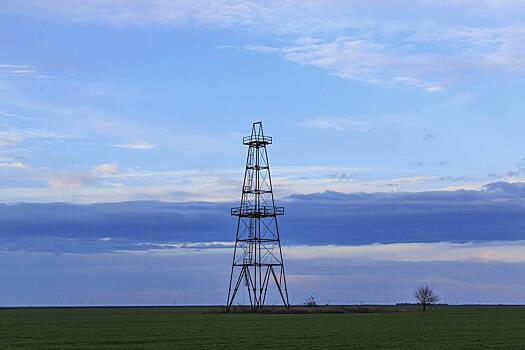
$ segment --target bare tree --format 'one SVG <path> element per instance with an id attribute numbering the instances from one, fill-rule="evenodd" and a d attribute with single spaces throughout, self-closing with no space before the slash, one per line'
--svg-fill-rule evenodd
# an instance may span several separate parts
<path id="1" fill-rule="evenodd" d="M 310 296 L 306 298 L 303 304 L 307 307 L 312 307 L 317 306 L 317 302 L 315 297 L 312 293 Z"/>
<path id="2" fill-rule="evenodd" d="M 438 295 L 434 293 L 434 291 L 428 286 L 424 286 L 417 288 L 414 292 L 414 296 L 420 305 L 422 306 L 423 312 L 426 312 L 427 305 L 429 305 L 436 304 L 440 299 Z"/>

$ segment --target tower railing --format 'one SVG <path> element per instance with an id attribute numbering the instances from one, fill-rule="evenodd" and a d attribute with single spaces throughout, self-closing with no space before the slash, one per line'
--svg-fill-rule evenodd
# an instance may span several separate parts
<path id="1" fill-rule="evenodd" d="M 243 144 L 246 145 L 255 146 L 268 145 L 272 143 L 272 137 L 260 135 L 251 135 L 249 136 L 243 137 Z"/>
<path id="2" fill-rule="evenodd" d="M 267 217 L 279 215 L 284 215 L 284 207 L 270 206 L 265 206 L 248 205 L 241 207 L 237 207 L 231 208 L 231 215 L 233 216 L 250 217 L 254 217 L 263 216 Z"/>

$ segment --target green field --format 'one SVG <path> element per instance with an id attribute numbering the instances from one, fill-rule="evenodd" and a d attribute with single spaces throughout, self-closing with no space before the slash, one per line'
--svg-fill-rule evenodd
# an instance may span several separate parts
<path id="1" fill-rule="evenodd" d="M 525 307 L 495 306 L 441 306 L 424 313 L 412 309 L 404 310 L 400 306 L 379 309 L 369 308 L 360 313 L 353 312 L 329 314 L 260 314 L 242 313 L 222 314 L 220 308 L 180 307 L 142 308 L 14 309 L 0 309 L 0 350 L 13 349 L 236 349 L 247 348 L 270 349 L 286 348 L 303 349 L 451 349 L 525 349 Z"/>

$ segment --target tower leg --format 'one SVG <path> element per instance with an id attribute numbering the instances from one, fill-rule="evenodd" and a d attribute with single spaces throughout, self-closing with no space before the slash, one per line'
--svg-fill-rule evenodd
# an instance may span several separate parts
<path id="1" fill-rule="evenodd" d="M 233 293 L 230 299 L 230 294 L 228 298 L 227 311 L 229 311 L 232 305 L 235 298 L 237 292 L 242 281 L 244 274 L 244 266 L 243 269 L 239 275 Z M 232 268 L 232 278 L 233 276 L 233 266 Z"/>
<path id="2" fill-rule="evenodd" d="M 270 268 L 268 267 L 265 274 L 264 281 L 264 293 L 262 293 L 262 288 L 261 291 L 261 297 L 262 299 L 261 306 L 264 305 L 269 283 L 270 272 Z"/>
<path id="3" fill-rule="evenodd" d="M 283 294 L 283 292 L 281 286 L 273 268 L 273 266 L 270 266 L 271 271 L 273 276 L 279 292 L 281 296 L 283 302 L 286 307 L 290 306 L 289 305 L 287 300 Z"/>

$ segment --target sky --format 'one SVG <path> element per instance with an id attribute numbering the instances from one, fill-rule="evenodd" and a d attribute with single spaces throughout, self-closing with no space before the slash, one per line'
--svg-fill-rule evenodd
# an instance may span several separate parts
<path id="1" fill-rule="evenodd" d="M 268 148 L 276 197 L 287 213 L 280 219 L 291 302 L 300 303 L 312 293 L 325 303 L 387 303 L 411 301 L 413 288 L 428 283 L 449 303 L 525 303 L 525 290 L 519 278 L 525 271 L 525 219 L 521 218 L 525 204 L 525 140 L 521 134 L 525 126 L 525 0 L 489 0 L 339 1 L 250 1 L 246 0 L 144 1 L 91 0 L 79 1 L 0 0 L 0 276 L 8 285 L 0 290 L 0 305 L 191 304 L 218 304 L 225 301 L 235 224 L 228 211 L 239 200 L 246 150 L 241 141 L 255 121 L 262 121 L 266 133 L 275 140 Z"/>

